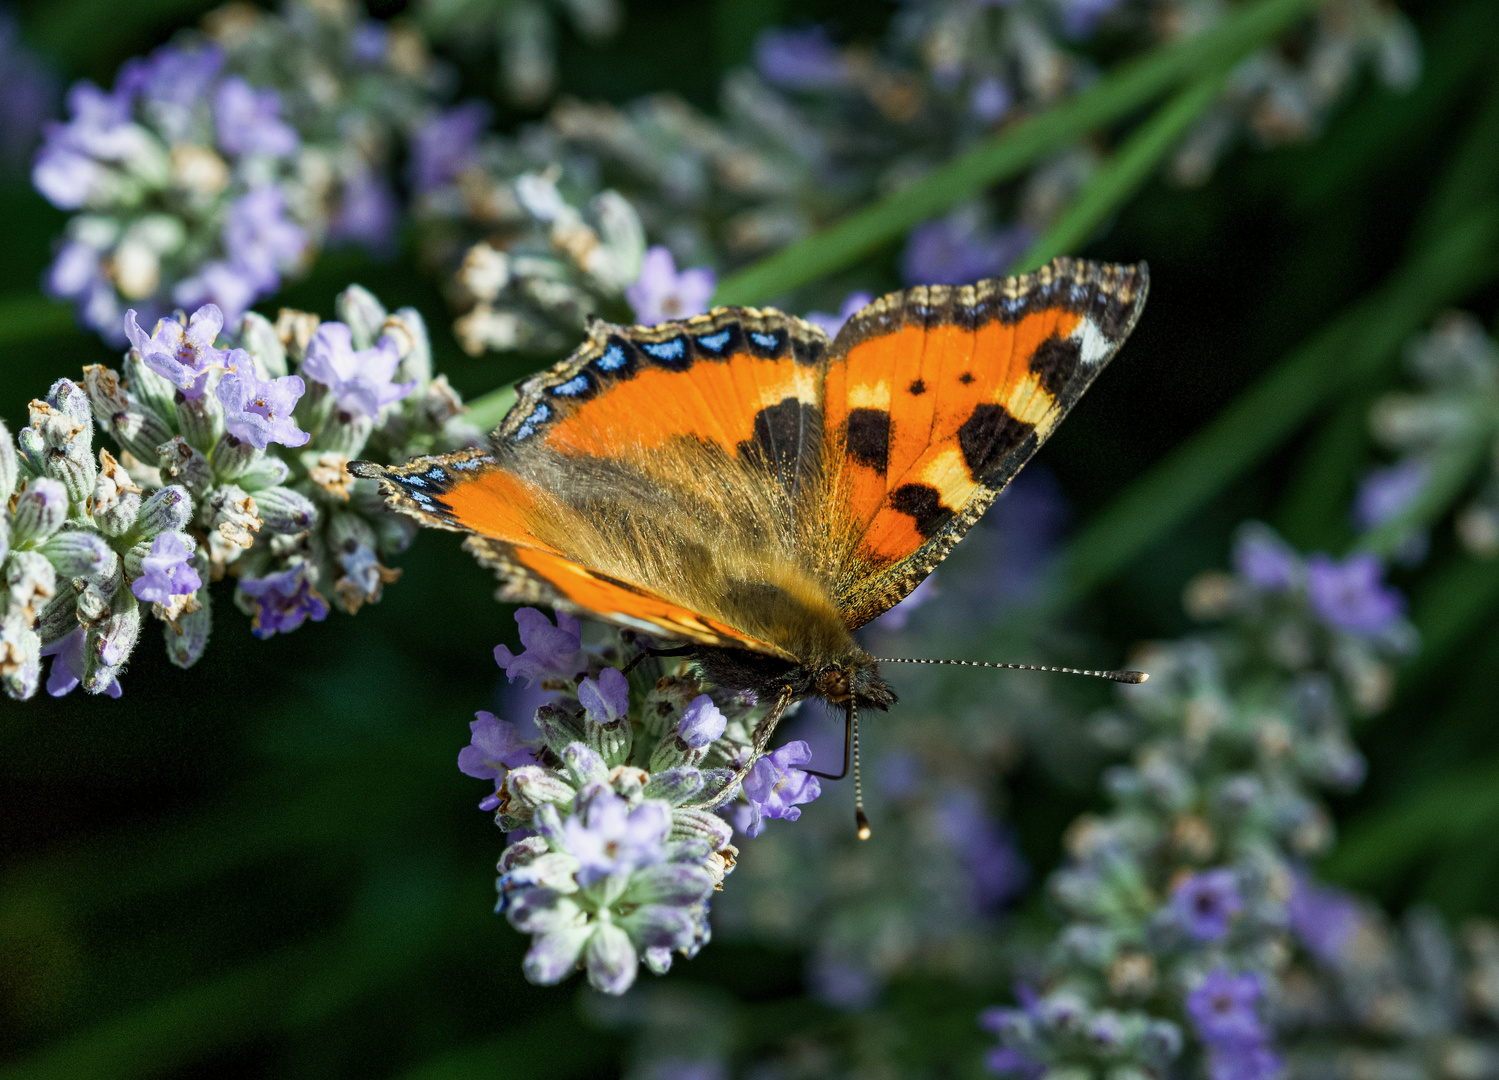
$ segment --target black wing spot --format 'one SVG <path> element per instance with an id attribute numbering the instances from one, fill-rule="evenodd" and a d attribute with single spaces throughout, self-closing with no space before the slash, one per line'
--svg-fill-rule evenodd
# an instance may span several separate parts
<path id="1" fill-rule="evenodd" d="M 959 429 L 959 444 L 971 477 L 976 480 L 981 480 L 990 467 L 1006 452 L 1021 443 L 1034 432 L 1036 426 L 1016 420 L 1003 406 L 992 403 L 980 403 Z"/>
<path id="2" fill-rule="evenodd" d="M 919 378 L 911 382 L 908 388 L 909 392 L 912 396 L 919 396 L 925 392 L 927 388 L 923 380 Z"/>
<path id="3" fill-rule="evenodd" d="M 959 382 L 964 385 L 969 385 L 975 381 L 975 376 L 970 372 L 963 372 L 958 378 Z"/>
<path id="4" fill-rule="evenodd" d="M 917 529 L 924 539 L 931 539 L 954 515 L 953 511 L 941 504 L 940 492 L 929 484 L 903 484 L 890 493 L 888 501 L 892 508 L 913 518 Z"/>
<path id="5" fill-rule="evenodd" d="M 759 464 L 776 475 L 788 490 L 794 490 L 803 440 L 814 428 L 817 410 L 816 406 L 804 403 L 794 397 L 787 397 L 776 405 L 761 409 L 755 416 L 752 438 L 737 445 L 736 452 L 741 459 Z"/>
<path id="6" fill-rule="evenodd" d="M 890 416 L 886 410 L 866 408 L 857 408 L 850 410 L 847 420 L 846 445 L 848 456 L 858 463 L 884 474 L 888 467 Z"/>
<path id="7" fill-rule="evenodd" d="M 1030 360 L 1029 370 L 1053 399 L 1059 399 L 1068 383 L 1081 364 L 1081 345 L 1076 339 L 1053 336 L 1042 342 Z"/>

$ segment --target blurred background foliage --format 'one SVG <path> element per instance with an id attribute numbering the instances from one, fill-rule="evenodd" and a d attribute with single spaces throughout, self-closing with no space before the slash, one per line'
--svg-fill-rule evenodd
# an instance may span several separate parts
<path id="1" fill-rule="evenodd" d="M 576 987 L 534 988 L 520 978 L 523 941 L 491 914 L 497 837 L 452 763 L 470 713 L 502 692 L 489 649 L 515 637 L 509 610 L 491 601 L 492 584 L 448 535 L 424 534 L 400 563 L 405 575 L 378 606 L 262 643 L 227 602 L 204 663 L 180 672 L 153 647 L 137 654 L 121 701 L 75 695 L 0 706 L 0 1078 L 257 1076 L 574 1077 L 618 1075 L 628 1044 Z M 1234 526 L 1248 517 L 1272 522 L 1297 547 L 1345 552 L 1358 540 L 1346 511 L 1363 473 L 1380 459 L 1364 420 L 1372 402 L 1399 385 L 1402 342 L 1458 304 L 1491 326 L 1499 296 L 1499 23 L 1491 0 L 1408 0 L 1425 59 L 1419 83 L 1401 94 L 1364 79 L 1336 108 L 1319 139 L 1269 150 L 1234 149 L 1204 185 L 1185 188 L 1150 179 L 1067 248 L 1090 257 L 1151 263 L 1152 299 L 1121 360 L 1039 455 L 1073 509 L 1056 624 L 1122 655 L 1135 643 L 1184 633 L 1181 592 L 1196 573 L 1224 564 Z M 1499 562 L 1471 557 L 1439 532 L 1424 564 L 1395 572 L 1424 645 L 1402 672 L 1392 707 L 1354 732 L 1369 761 L 1369 781 L 1334 804 L 1340 841 L 1321 871 L 1398 911 L 1426 902 L 1452 920 L 1499 913 L 1499 736 L 1492 685 L 1499 658 Z M 803 953 L 736 934 L 667 976 L 738 1002 L 741 1046 L 814 1047 L 840 1038 L 874 1056 L 851 1067 L 861 1075 L 975 1075 L 984 1038 L 972 1017 L 1008 991 L 1007 974 L 963 982 L 913 974 L 896 978 L 877 1012 L 839 1013 L 807 998 Z M 842 41 L 877 42 L 899 7 L 870 0 L 624 0 L 619 31 L 605 38 L 558 18 L 553 83 L 570 95 L 619 103 L 666 89 L 713 113 L 724 74 L 748 61 L 757 34 L 771 25 L 828 24 Z M 64 220 L 13 169 L 0 192 L 0 414 L 14 421 L 59 373 L 114 355 L 36 290 Z M 200 18 L 212 5 L 185 0 L 50 0 L 16 8 L 24 38 L 64 77 L 109 82 L 119 64 Z M 329 253 L 275 301 L 330 315 L 332 296 L 351 280 L 427 314 L 439 369 L 472 398 L 531 371 L 535 359 L 465 355 L 448 330 L 442 297 L 408 244 L 393 262 Z M 1098 802 L 1089 772 L 1069 783 L 1025 752 L 1008 773 L 1004 804 L 1036 881 L 1058 863 L 1066 823 Z M 455 49 L 463 95 L 491 99 L 501 131 L 544 114 L 544 95 L 515 95 L 496 82 L 493 49 Z M 895 288 L 900 244 L 876 243 L 859 265 L 864 281 Z M 1044 926 L 1045 904 L 1035 889 L 1012 918 Z M 950 692 L 981 702 L 995 685 L 974 674 Z M 396 18 L 406 5 L 380 2 L 371 13 Z"/>

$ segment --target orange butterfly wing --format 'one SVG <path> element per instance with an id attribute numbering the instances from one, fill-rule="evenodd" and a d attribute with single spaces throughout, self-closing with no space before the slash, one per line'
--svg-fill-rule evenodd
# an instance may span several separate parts
<path id="1" fill-rule="evenodd" d="M 852 316 L 833 344 L 825 378 L 822 452 L 832 477 L 829 501 L 842 516 L 841 528 L 851 549 L 836 589 L 836 601 L 855 628 L 897 603 L 939 563 L 1056 426 L 1122 344 L 1137 319 L 1149 288 L 1146 266 L 1109 266 L 1060 258 L 1037 273 L 960 287 L 919 287 L 886 296 Z"/>

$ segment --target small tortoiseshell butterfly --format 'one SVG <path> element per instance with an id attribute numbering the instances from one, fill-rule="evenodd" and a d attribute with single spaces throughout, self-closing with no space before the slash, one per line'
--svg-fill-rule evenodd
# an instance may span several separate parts
<path id="1" fill-rule="evenodd" d="M 429 526 L 470 534 L 464 546 L 502 579 L 501 599 L 544 604 L 688 644 L 673 655 L 690 655 L 718 685 L 754 690 L 777 705 L 756 732 L 756 751 L 764 751 L 776 720 L 790 702 L 816 696 L 846 707 L 852 728 L 857 706 L 887 709 L 896 697 L 852 632 L 900 601 L 944 558 L 1071 408 L 1129 335 L 1147 298 L 1147 268 L 1060 259 L 1032 274 L 958 287 L 928 286 L 885 295 L 851 317 L 831 342 L 819 327 L 772 309 L 728 308 L 651 327 L 591 323 L 587 340 L 570 358 L 520 384 L 517 402 L 483 448 L 418 459 L 395 468 L 352 462 L 355 475 L 379 478 L 389 504 Z"/>

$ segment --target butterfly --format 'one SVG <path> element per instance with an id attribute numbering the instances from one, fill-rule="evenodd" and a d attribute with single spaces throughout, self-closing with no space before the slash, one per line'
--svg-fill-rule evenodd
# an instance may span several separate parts
<path id="1" fill-rule="evenodd" d="M 846 707 L 851 729 L 859 707 L 887 709 L 897 697 L 853 632 L 908 595 L 955 546 L 1114 356 L 1140 315 L 1148 290 L 1148 268 L 1059 258 L 1035 273 L 959 286 L 921 286 L 883 296 L 851 316 L 831 341 L 819 327 L 774 309 L 728 308 L 649 327 L 590 322 L 587 339 L 568 359 L 520 384 L 515 404 L 484 447 L 413 460 L 397 467 L 351 462 L 356 476 L 377 478 L 389 505 L 431 527 L 468 533 L 464 546 L 501 580 L 500 599 L 547 605 L 685 644 L 664 654 L 690 656 L 707 679 L 777 703 L 755 732 L 755 751 L 763 752 L 776 718 L 794 701 L 815 697 Z"/>

